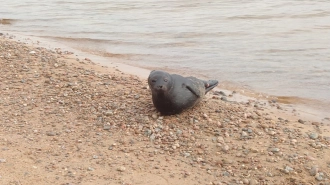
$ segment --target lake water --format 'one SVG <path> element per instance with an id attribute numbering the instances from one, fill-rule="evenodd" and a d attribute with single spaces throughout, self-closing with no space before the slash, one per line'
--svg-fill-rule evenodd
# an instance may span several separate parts
<path id="1" fill-rule="evenodd" d="M 0 32 L 12 31 L 57 40 L 78 49 L 114 58 L 122 58 L 125 63 L 136 66 L 147 68 L 166 69 L 184 74 L 218 79 L 223 87 L 248 89 L 278 96 L 296 96 L 302 98 L 318 100 L 330 104 L 330 0 L 251 0 L 247 1 L 233 0 L 170 0 L 166 1 L 154 0 L 44 0 L 3 0 L 0 4 Z"/>

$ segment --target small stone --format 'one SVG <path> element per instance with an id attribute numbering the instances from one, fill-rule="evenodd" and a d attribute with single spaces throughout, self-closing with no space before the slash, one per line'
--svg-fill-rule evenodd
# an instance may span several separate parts
<path id="1" fill-rule="evenodd" d="M 251 148 L 250 150 L 252 151 L 250 152 L 257 153 L 260 151 L 256 148 Z"/>
<path id="2" fill-rule="evenodd" d="M 48 62 L 48 59 L 44 57 L 42 57 L 41 60 L 41 62 Z"/>
<path id="3" fill-rule="evenodd" d="M 155 119 L 159 118 L 158 117 L 157 114 L 152 114 L 152 118 Z"/>
<path id="4" fill-rule="evenodd" d="M 313 139 L 314 140 L 318 138 L 319 137 L 317 133 L 310 133 L 309 135 L 310 139 Z"/>
<path id="5" fill-rule="evenodd" d="M 324 175 L 321 171 L 319 174 L 318 172 L 315 176 L 315 179 L 319 181 L 325 180 L 324 179 Z"/>
<path id="6" fill-rule="evenodd" d="M 222 172 L 222 175 L 227 177 L 231 176 L 230 173 L 229 174 L 226 170 L 225 172 Z"/>
<path id="7" fill-rule="evenodd" d="M 208 115 L 204 113 L 203 116 L 204 118 L 208 118 Z"/>
<path id="8" fill-rule="evenodd" d="M 224 101 L 228 101 L 226 97 L 224 96 L 220 98 L 222 99 L 220 100 Z"/>
<path id="9" fill-rule="evenodd" d="M 0 163 L 5 163 L 6 161 L 6 159 L 0 159 Z"/>
<path id="10" fill-rule="evenodd" d="M 249 181 L 249 185 L 255 185 L 260 184 L 256 181 L 258 180 L 252 179 Z"/>
<path id="11" fill-rule="evenodd" d="M 156 137 L 153 133 L 152 135 L 150 135 L 149 139 L 150 137 L 150 141 L 154 141 Z"/>
<path id="12" fill-rule="evenodd" d="M 113 111 L 111 110 L 109 110 L 104 113 L 106 116 L 110 116 L 113 115 Z"/>
<path id="13" fill-rule="evenodd" d="M 298 122 L 302 124 L 306 123 L 301 119 L 299 119 Z"/>
<path id="14" fill-rule="evenodd" d="M 152 132 L 150 129 L 146 129 L 148 130 L 145 130 L 144 134 L 147 136 L 151 136 Z"/>
<path id="15" fill-rule="evenodd" d="M 278 148 L 272 148 L 268 151 L 275 153 L 279 152 L 281 150 Z"/>
<path id="16" fill-rule="evenodd" d="M 186 157 L 190 157 L 191 154 L 186 152 L 182 154 Z"/>
<path id="17" fill-rule="evenodd" d="M 122 172 L 123 172 L 127 169 L 123 166 L 120 167 L 119 168 L 118 166 L 117 171 Z"/>
<path id="18" fill-rule="evenodd" d="M 103 128 L 105 130 L 110 130 L 111 128 L 111 126 L 109 125 L 104 125 Z"/>
<path id="19" fill-rule="evenodd" d="M 319 171 L 318 166 L 313 166 L 310 170 L 309 172 L 311 176 L 315 176 L 318 172 Z"/>
<path id="20" fill-rule="evenodd" d="M 293 146 L 294 145 L 297 143 L 297 140 L 295 139 L 291 139 L 290 142 Z"/>
<path id="21" fill-rule="evenodd" d="M 318 127 L 320 126 L 320 123 L 318 122 L 312 122 L 312 125 L 314 125 Z"/>
<path id="22" fill-rule="evenodd" d="M 228 151 L 230 147 L 228 145 L 224 145 L 222 148 L 223 151 L 226 152 Z"/>
<path id="23" fill-rule="evenodd" d="M 250 183 L 251 182 L 247 179 L 243 179 L 242 181 L 244 185 L 245 184 L 249 185 Z"/>
<path id="24" fill-rule="evenodd" d="M 287 174 L 293 171 L 294 169 L 288 166 L 286 166 L 284 170 L 284 173 L 288 173 Z"/>
<path id="25" fill-rule="evenodd" d="M 222 91 L 215 91 L 214 94 L 215 95 L 228 96 Z"/>
<path id="26" fill-rule="evenodd" d="M 55 136 L 57 134 L 55 132 L 51 131 L 45 133 L 47 134 L 45 135 L 50 136 Z"/>
<path id="27" fill-rule="evenodd" d="M 223 136 L 222 138 L 221 136 L 217 138 L 217 142 L 220 143 L 224 143 L 225 142 Z"/>
<path id="28" fill-rule="evenodd" d="M 277 133 L 274 131 L 269 131 L 269 135 L 275 136 L 274 135 Z"/>
<path id="29" fill-rule="evenodd" d="M 90 167 L 88 167 L 87 170 L 90 171 L 94 171 L 94 168 Z"/>
<path id="30" fill-rule="evenodd" d="M 241 136 L 242 137 L 248 137 L 248 133 L 244 131 L 242 131 Z"/>

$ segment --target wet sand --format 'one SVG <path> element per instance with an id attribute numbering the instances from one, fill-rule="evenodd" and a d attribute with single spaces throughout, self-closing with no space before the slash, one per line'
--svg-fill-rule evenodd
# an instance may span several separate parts
<path id="1" fill-rule="evenodd" d="M 160 116 L 153 106 L 145 78 L 122 71 L 117 67 L 99 65 L 100 61 L 93 61 L 87 57 L 59 48 L 49 50 L 36 44 L 32 46 L 21 42 L 14 41 L 3 34 L 0 41 L 0 151 L 0 184 L 160 184 L 279 184 L 329 184 L 330 166 L 329 152 L 330 139 L 329 126 L 330 122 L 329 117 L 320 121 L 309 120 L 293 110 L 289 110 L 276 102 L 265 102 L 250 98 L 247 102 L 231 101 L 238 94 L 227 94 L 227 101 L 221 100 L 222 96 L 217 91 L 210 92 L 205 100 L 194 108 L 179 115 L 171 116 Z"/>

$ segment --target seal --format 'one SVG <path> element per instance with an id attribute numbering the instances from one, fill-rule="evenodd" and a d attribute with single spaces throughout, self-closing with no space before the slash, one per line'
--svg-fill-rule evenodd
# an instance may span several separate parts
<path id="1" fill-rule="evenodd" d="M 218 85 L 218 80 L 211 80 L 207 81 L 201 80 L 195 77 L 184 77 L 180 75 L 176 74 L 170 74 L 166 72 L 162 71 L 152 70 L 148 78 L 148 84 L 151 90 L 153 103 L 157 110 L 163 115 L 170 115 L 177 114 L 196 105 L 204 98 L 205 94 Z"/>

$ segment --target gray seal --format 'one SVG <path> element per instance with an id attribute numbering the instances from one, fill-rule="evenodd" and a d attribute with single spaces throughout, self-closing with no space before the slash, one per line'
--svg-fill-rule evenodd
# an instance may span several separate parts
<path id="1" fill-rule="evenodd" d="M 150 74 L 148 78 L 148 83 L 151 90 L 153 103 L 157 110 L 163 115 L 171 115 L 180 113 L 185 110 L 194 106 L 200 102 L 204 98 L 205 94 L 218 85 L 218 80 L 211 80 L 207 81 L 201 80 L 195 77 L 184 77 L 180 75 L 176 74 L 170 74 L 166 72 L 162 71 L 157 71 L 153 70 Z"/>

